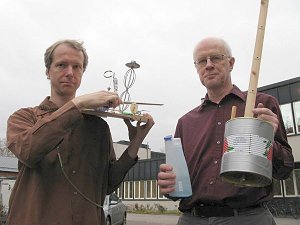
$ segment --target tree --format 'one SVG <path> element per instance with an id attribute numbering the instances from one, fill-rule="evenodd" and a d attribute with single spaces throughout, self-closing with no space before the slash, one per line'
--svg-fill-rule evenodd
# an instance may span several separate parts
<path id="1" fill-rule="evenodd" d="M 0 156 L 11 157 L 15 157 L 13 153 L 6 147 L 6 138 L 0 138 Z"/>

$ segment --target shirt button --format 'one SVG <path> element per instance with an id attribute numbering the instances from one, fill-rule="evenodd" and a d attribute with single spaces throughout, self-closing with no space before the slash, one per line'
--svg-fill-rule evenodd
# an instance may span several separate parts
<path id="1" fill-rule="evenodd" d="M 74 195 L 77 195 L 78 194 L 77 191 L 74 191 Z"/>
<path id="2" fill-rule="evenodd" d="M 212 181 L 210 181 L 209 184 L 211 185 L 215 182 Z"/>
<path id="3" fill-rule="evenodd" d="M 216 123 L 219 125 L 221 125 L 221 122 Z"/>
<path id="4" fill-rule="evenodd" d="M 72 173 L 75 174 L 76 174 L 76 170 L 73 170 Z"/>
<path id="5" fill-rule="evenodd" d="M 217 164 L 219 162 L 216 160 L 215 159 L 214 164 Z"/>
<path id="6" fill-rule="evenodd" d="M 217 144 L 220 144 L 220 141 L 217 141 Z"/>

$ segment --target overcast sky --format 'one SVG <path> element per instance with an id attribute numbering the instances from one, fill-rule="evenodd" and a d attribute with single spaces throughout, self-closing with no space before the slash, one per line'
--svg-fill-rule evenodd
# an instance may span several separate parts
<path id="1" fill-rule="evenodd" d="M 124 64 L 134 59 L 141 67 L 136 70 L 136 81 L 129 91 L 133 101 L 164 103 L 164 106 L 139 106 L 139 110 L 148 110 L 157 122 L 144 141 L 155 151 L 161 151 L 164 147 L 163 137 L 174 133 L 178 118 L 201 103 L 200 99 L 207 93 L 201 84 L 193 64 L 192 51 L 197 42 L 208 35 L 224 38 L 230 45 L 236 62 L 232 75 L 233 83 L 247 91 L 255 42 L 260 4 L 260 0 L 94 0 L 79 1 L 75 0 L 0 0 L 0 7 L 0 103 L 0 137 L 6 137 L 6 123 L 8 116 L 19 108 L 38 105 L 50 92 L 49 82 L 46 78 L 43 57 L 46 48 L 57 40 L 69 38 L 84 41 L 89 57 L 89 63 L 77 95 L 106 89 L 111 83 L 101 75 L 107 70 L 113 70 L 119 80 L 119 94 L 125 90 L 122 81 L 127 68 Z M 300 76 L 300 0 L 270 0 L 260 72 L 259 87 Z M 128 140 L 126 126 L 121 119 L 105 118 L 112 130 L 113 141 Z"/>

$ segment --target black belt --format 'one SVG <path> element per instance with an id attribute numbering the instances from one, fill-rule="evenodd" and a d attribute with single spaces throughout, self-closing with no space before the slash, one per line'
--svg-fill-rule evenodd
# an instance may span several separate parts
<path id="1" fill-rule="evenodd" d="M 260 205 L 251 206 L 243 208 L 239 208 L 235 209 L 228 206 L 216 206 L 204 205 L 200 204 L 202 205 L 197 205 L 197 206 L 185 211 L 183 211 L 184 213 L 187 212 L 194 216 L 203 217 L 227 217 L 236 216 L 240 213 L 244 212 L 248 210 L 256 208 L 263 207 L 263 206 L 259 204 Z"/>

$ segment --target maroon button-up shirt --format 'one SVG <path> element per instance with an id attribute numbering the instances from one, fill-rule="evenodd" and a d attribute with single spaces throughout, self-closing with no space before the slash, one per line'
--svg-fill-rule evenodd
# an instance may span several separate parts
<path id="1" fill-rule="evenodd" d="M 116 160 L 109 128 L 106 122 L 99 117 L 82 114 L 71 101 L 60 108 L 46 98 L 38 107 L 20 109 L 8 119 L 7 138 L 8 148 L 19 158 L 19 173 L 11 195 L 9 209 L 7 225 L 97 225 L 104 224 L 104 218 L 102 209 L 97 207 L 89 202 L 67 181 L 62 172 L 59 161 L 57 147 L 58 145 L 65 172 L 71 181 L 85 196 L 99 205 L 103 204 L 105 196 L 117 188 L 130 168 L 135 164 L 137 159 L 131 159 L 126 150 L 118 161 Z"/>
<path id="2" fill-rule="evenodd" d="M 221 205 L 219 206 L 227 205 L 234 208 L 241 208 L 258 204 L 271 199 L 273 194 L 272 185 L 265 187 L 258 188 L 244 187 L 238 187 L 222 180 L 219 174 L 222 154 L 225 125 L 226 121 L 230 120 L 231 114 L 231 109 L 233 105 L 237 106 L 237 117 L 243 117 L 245 109 L 246 93 L 241 92 L 235 85 L 231 92 L 221 100 L 220 104 L 215 104 L 209 100 L 207 94 L 202 104 L 186 114 L 178 120 L 175 136 L 181 138 L 185 156 L 188 166 L 191 179 L 193 193 L 192 197 L 184 199 L 180 202 L 180 209 L 184 211 L 193 207 L 201 203 Z M 257 93 L 256 104 L 263 103 L 265 107 L 271 109 L 278 117 L 280 121 L 279 127 L 275 135 L 273 146 L 273 177 L 279 179 L 284 179 L 288 177 L 294 166 L 294 161 L 291 148 L 288 143 L 286 134 L 279 106 L 277 100 L 272 96 L 262 93 Z"/>

